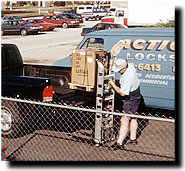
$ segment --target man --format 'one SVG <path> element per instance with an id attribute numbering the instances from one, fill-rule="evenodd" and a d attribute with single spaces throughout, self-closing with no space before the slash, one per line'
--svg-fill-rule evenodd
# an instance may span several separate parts
<path id="1" fill-rule="evenodd" d="M 123 101 L 123 112 L 126 113 L 130 113 L 134 114 L 138 111 L 141 104 L 144 105 L 144 101 L 142 96 L 140 93 L 140 82 L 137 76 L 136 70 L 134 66 L 133 65 L 128 63 L 127 60 L 120 58 L 116 58 L 113 64 L 112 69 L 114 72 L 118 72 L 121 74 L 120 79 L 120 87 L 117 86 L 113 80 L 109 80 L 110 83 L 114 90 L 122 96 L 123 98 L 122 103 Z M 111 147 L 111 148 L 116 149 L 123 149 L 124 147 L 123 141 L 124 141 L 128 133 L 130 127 L 130 141 L 127 143 L 137 144 L 137 142 L 136 135 L 138 126 L 137 119 L 135 118 L 131 118 L 126 116 L 122 116 L 120 121 L 121 121 L 120 129 L 117 141 Z"/>

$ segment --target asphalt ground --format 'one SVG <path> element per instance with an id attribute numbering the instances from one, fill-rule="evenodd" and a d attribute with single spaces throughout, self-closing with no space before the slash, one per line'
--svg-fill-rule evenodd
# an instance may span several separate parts
<path id="1" fill-rule="evenodd" d="M 92 26 L 101 21 L 83 21 L 85 22 L 79 25 L 81 26 L 74 28 L 70 27 L 66 29 L 61 28 L 63 27 L 58 27 L 53 30 L 55 31 L 50 31 L 40 32 L 36 35 L 29 35 L 25 36 L 17 35 L 5 35 L 1 36 L 1 43 L 13 43 L 17 45 L 22 55 L 24 63 L 34 64 L 45 65 L 51 65 L 56 61 L 60 59 L 62 59 L 70 55 L 72 52 L 78 45 L 83 39 L 83 36 L 81 36 L 81 32 L 83 27 L 92 27 Z"/>
<path id="2" fill-rule="evenodd" d="M 175 146 L 174 123 L 163 122 L 155 121 L 149 121 L 147 126 L 142 132 L 140 138 L 139 136 L 137 145 L 126 144 L 125 149 L 117 150 L 113 150 L 108 147 L 114 142 L 109 142 L 102 145 L 103 146 L 96 147 L 93 143 L 90 137 L 81 135 L 76 132 L 69 133 L 57 131 L 45 130 L 37 130 L 33 133 L 27 135 L 23 137 L 12 139 L 2 138 L 2 145 L 5 145 L 7 147 L 7 151 L 5 153 L 6 158 L 11 161 L 126 161 L 175 161 Z"/>

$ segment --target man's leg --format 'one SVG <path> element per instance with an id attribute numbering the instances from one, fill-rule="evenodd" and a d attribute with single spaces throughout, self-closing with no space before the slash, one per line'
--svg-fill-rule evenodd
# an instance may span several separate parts
<path id="1" fill-rule="evenodd" d="M 138 125 L 137 119 L 131 119 L 130 126 L 130 138 L 131 140 L 135 140 L 136 138 L 137 131 Z"/>
<path id="2" fill-rule="evenodd" d="M 130 118 L 125 116 L 122 116 L 121 118 L 121 122 L 119 134 L 117 142 L 118 143 L 121 145 L 122 145 L 122 143 L 125 138 L 126 137 L 129 130 L 129 122 Z"/>

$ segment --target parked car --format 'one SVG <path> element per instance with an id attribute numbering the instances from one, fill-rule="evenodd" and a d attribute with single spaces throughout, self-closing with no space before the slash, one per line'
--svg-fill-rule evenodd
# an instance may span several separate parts
<path id="1" fill-rule="evenodd" d="M 75 26 L 79 26 L 79 22 L 80 23 L 78 20 L 74 19 L 68 19 L 64 16 L 59 15 L 57 16 L 53 15 L 55 16 L 45 16 L 44 15 L 43 20 L 50 23 L 58 24 L 56 25 L 61 26 L 64 28 L 68 28 L 69 26 L 73 27 Z"/>
<path id="2" fill-rule="evenodd" d="M 120 24 L 112 23 L 99 23 L 90 28 L 83 28 L 82 31 L 81 35 L 84 36 L 88 33 L 96 31 L 108 29 L 121 28 L 128 28 Z"/>
<path id="3" fill-rule="evenodd" d="M 87 20 L 92 19 L 99 20 L 103 17 L 108 16 L 112 13 L 107 12 L 104 8 L 95 8 L 94 7 L 93 12 L 85 12 L 80 15 L 85 18 Z"/>
<path id="4" fill-rule="evenodd" d="M 62 13 L 57 16 L 64 16 L 68 19 L 74 19 L 80 22 L 81 23 L 83 23 L 83 18 L 82 17 L 72 13 Z"/>
<path id="5" fill-rule="evenodd" d="M 13 21 L 9 20 L 11 21 L 4 21 L 1 26 L 1 33 L 2 35 L 10 33 L 11 34 L 16 34 L 14 33 L 20 34 L 24 36 L 25 36 L 30 33 L 32 33 L 37 34 L 39 30 L 40 31 L 42 28 L 43 30 L 43 26 L 31 25 L 30 24 L 22 25 L 19 23 L 19 21 L 14 20 L 16 21 L 11 20 Z"/>
<path id="6" fill-rule="evenodd" d="M 28 19 L 24 21 L 20 24 L 25 24 L 38 25 L 43 26 L 43 31 L 48 31 L 46 30 L 53 31 L 56 27 L 58 25 L 50 23 L 44 21 L 40 19 Z"/>
<path id="7" fill-rule="evenodd" d="M 94 16 L 98 19 L 101 19 L 103 17 L 111 15 L 112 14 L 105 9 L 103 8 L 95 8 L 93 11 Z"/>

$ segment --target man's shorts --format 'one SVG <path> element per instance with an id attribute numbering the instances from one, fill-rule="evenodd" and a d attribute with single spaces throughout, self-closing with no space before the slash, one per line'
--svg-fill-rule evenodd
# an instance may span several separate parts
<path id="1" fill-rule="evenodd" d="M 132 96 L 121 101 L 123 101 L 123 111 L 124 113 L 128 113 L 135 114 L 136 112 L 138 113 L 142 112 L 141 110 L 145 108 L 145 105 L 144 100 L 142 95 L 140 95 L 136 97 L 134 96 Z"/>

